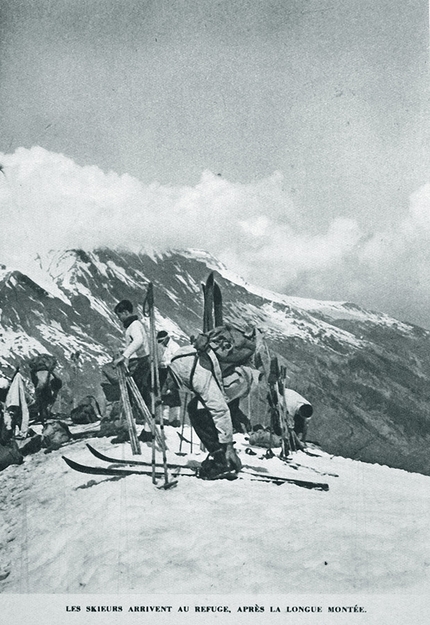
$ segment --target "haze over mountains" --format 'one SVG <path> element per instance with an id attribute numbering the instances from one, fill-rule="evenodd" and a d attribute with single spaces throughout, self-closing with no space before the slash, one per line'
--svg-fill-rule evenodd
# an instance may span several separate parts
<path id="1" fill-rule="evenodd" d="M 157 327 L 171 332 L 180 343 L 187 343 L 190 335 L 201 330 L 202 302 L 201 285 L 210 270 L 215 270 L 224 298 L 225 320 L 257 325 L 264 333 L 270 349 L 277 353 L 287 368 L 290 386 L 303 394 L 314 404 L 315 414 L 308 436 L 330 453 L 429 474 L 430 413 L 429 406 L 430 362 L 430 332 L 411 324 L 398 321 L 384 314 L 368 311 L 348 302 L 328 302 L 284 296 L 251 285 L 232 273 L 209 254 L 195 250 L 172 252 L 157 256 L 100 249 L 90 253 L 77 250 L 54 252 L 40 261 L 46 277 L 38 284 L 22 273 L 3 267 L 0 274 L 1 304 L 0 366 L 6 374 L 19 365 L 26 374 L 25 358 L 38 352 L 49 352 L 57 357 L 64 384 L 60 408 L 67 412 L 73 396 L 78 399 L 87 394 L 100 395 L 100 365 L 108 361 L 121 342 L 122 330 L 112 310 L 118 299 L 127 298 L 138 304 L 143 302 L 148 281 L 154 282 Z M 71 358 L 79 352 L 78 364 Z"/>

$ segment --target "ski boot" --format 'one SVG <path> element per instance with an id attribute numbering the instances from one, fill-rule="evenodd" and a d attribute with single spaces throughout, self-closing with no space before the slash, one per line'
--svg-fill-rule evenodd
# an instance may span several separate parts
<path id="1" fill-rule="evenodd" d="M 232 480 L 237 479 L 237 468 L 228 462 L 225 454 L 225 450 L 221 448 L 210 454 L 208 456 L 202 463 L 199 470 L 198 475 L 199 478 L 205 480 L 212 480 L 225 479 Z"/>

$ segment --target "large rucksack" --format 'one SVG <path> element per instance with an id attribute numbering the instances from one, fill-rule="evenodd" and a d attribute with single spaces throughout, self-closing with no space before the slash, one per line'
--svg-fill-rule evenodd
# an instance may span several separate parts
<path id="1" fill-rule="evenodd" d="M 194 342 L 194 346 L 199 353 L 206 351 L 210 349 L 214 352 L 220 364 L 221 369 L 223 373 L 239 365 L 252 364 L 252 360 L 256 349 L 256 333 L 255 329 L 242 329 L 237 326 L 230 324 L 225 324 L 198 335 Z"/>

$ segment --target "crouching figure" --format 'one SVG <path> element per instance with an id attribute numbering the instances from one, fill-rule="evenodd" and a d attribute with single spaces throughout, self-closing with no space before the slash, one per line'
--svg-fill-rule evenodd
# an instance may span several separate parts
<path id="1" fill-rule="evenodd" d="M 62 380 L 53 372 L 57 364 L 56 358 L 48 354 L 41 354 L 32 358 L 28 363 L 30 374 L 35 390 L 35 401 L 32 408 L 36 413 L 35 418 L 43 424 L 50 418 L 52 407 L 62 386 Z"/>
<path id="2" fill-rule="evenodd" d="M 186 346 L 181 348 L 173 355 L 169 367 L 169 373 L 166 385 L 174 383 L 185 387 L 194 393 L 194 397 L 189 403 L 187 408 L 190 421 L 196 433 L 209 453 L 208 458 L 201 464 L 200 477 L 207 480 L 220 479 L 235 479 L 242 466 L 239 458 L 234 448 L 232 415 L 229 406 L 229 402 L 234 402 L 239 396 L 243 396 L 249 392 L 252 376 L 250 368 L 241 366 L 235 367 L 237 375 L 237 383 L 233 385 L 231 377 L 225 378 L 222 374 L 220 364 L 213 350 L 198 351 L 194 346 Z M 227 388 L 223 385 L 227 378 L 229 383 Z"/>

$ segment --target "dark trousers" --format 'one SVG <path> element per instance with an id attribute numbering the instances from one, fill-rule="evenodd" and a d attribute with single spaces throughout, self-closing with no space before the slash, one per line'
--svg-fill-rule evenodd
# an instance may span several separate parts
<path id="1" fill-rule="evenodd" d="M 149 356 L 141 358 L 133 359 L 129 360 L 129 370 L 133 379 L 134 379 L 139 390 L 147 406 L 151 409 L 151 395 L 150 391 L 151 387 L 151 370 Z"/>
<path id="2" fill-rule="evenodd" d="M 149 356 L 146 357 L 133 359 L 129 360 L 129 371 L 137 386 L 148 408 L 151 409 L 151 395 L 150 390 L 151 386 L 150 363 Z M 120 392 L 118 378 L 118 373 L 116 368 L 110 363 L 103 367 L 104 380 L 101 385 L 105 394 L 107 401 L 111 402 L 120 400 Z"/>
<path id="3" fill-rule="evenodd" d="M 218 437 L 218 432 L 216 428 L 212 417 L 209 410 L 205 408 L 198 408 L 198 398 L 194 397 L 188 404 L 187 409 L 191 424 L 199 438 L 210 454 L 222 448 Z"/>
<path id="4" fill-rule="evenodd" d="M 187 407 L 190 421 L 197 435 L 209 452 L 210 453 L 214 452 L 222 446 L 219 440 L 217 430 L 209 410 L 205 408 L 197 408 L 198 402 L 198 398 L 194 397 L 189 403 Z M 243 433 L 242 422 L 246 428 L 248 426 L 249 420 L 239 407 L 239 399 L 228 403 L 234 432 Z"/>
<path id="5" fill-rule="evenodd" d="M 233 432 L 240 433 L 247 432 L 251 430 L 251 426 L 250 422 L 248 418 L 243 412 L 240 408 L 240 399 L 238 398 L 232 401 L 228 404 L 230 411 L 233 427 Z"/>

